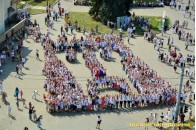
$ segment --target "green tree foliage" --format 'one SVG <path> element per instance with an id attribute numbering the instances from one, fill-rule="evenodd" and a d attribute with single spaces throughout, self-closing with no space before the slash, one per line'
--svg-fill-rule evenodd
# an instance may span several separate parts
<path id="1" fill-rule="evenodd" d="M 116 21 L 116 17 L 122 16 L 129 15 L 129 11 L 131 2 L 133 0 L 91 0 L 92 4 L 92 6 L 90 10 L 89 9 L 89 14 L 92 16 L 97 20 L 101 20 L 105 25 L 107 21 L 108 20 L 115 22 Z"/>

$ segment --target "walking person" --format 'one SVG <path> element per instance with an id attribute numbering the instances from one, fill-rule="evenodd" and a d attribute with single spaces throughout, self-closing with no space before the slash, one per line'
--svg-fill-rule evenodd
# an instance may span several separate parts
<path id="1" fill-rule="evenodd" d="M 18 98 L 16 99 L 18 100 L 19 91 L 18 87 L 16 87 L 14 95 L 14 97 Z"/>
<path id="2" fill-rule="evenodd" d="M 173 66 L 174 71 L 176 72 L 177 68 L 177 64 L 175 63 Z"/>
<path id="3" fill-rule="evenodd" d="M 40 60 L 39 57 L 39 50 L 36 50 L 36 59 L 39 60 Z"/>
<path id="4" fill-rule="evenodd" d="M 170 39 L 171 41 L 170 37 L 169 35 L 167 45 L 171 44 L 170 43 Z"/>
<path id="5" fill-rule="evenodd" d="M 98 116 L 97 120 L 97 124 L 96 129 L 100 129 L 100 125 L 102 120 L 100 116 Z"/>
<path id="6" fill-rule="evenodd" d="M 32 120 L 32 115 L 34 107 L 34 106 L 31 108 L 29 108 L 29 119 Z"/>
<path id="7" fill-rule="evenodd" d="M 20 78 L 19 71 L 19 65 L 16 65 L 16 76 L 14 76 Z"/>
<path id="8" fill-rule="evenodd" d="M 190 11 L 189 13 L 189 17 L 191 20 L 191 17 L 192 13 Z"/>
<path id="9" fill-rule="evenodd" d="M 21 89 L 20 94 L 21 99 L 23 99 L 23 91 Z"/>
<path id="10" fill-rule="evenodd" d="M 22 57 L 22 65 L 24 68 L 25 61 L 26 61 L 24 57 Z"/>
<path id="11" fill-rule="evenodd" d="M 12 115 L 11 114 L 11 112 L 12 108 L 10 104 L 8 104 L 7 107 L 8 112 L 8 116 Z"/>
<path id="12" fill-rule="evenodd" d="M 83 35 L 85 35 L 86 29 L 85 25 L 83 28 Z"/>
<path id="13" fill-rule="evenodd" d="M 36 95 L 40 95 L 38 94 L 38 90 L 34 90 L 36 91 L 33 91 L 32 98 L 35 98 L 36 100 Z"/>
<path id="14" fill-rule="evenodd" d="M 37 119 L 37 117 L 35 109 L 33 113 L 33 117 L 34 123 Z"/>
<path id="15" fill-rule="evenodd" d="M 146 118 L 145 125 L 145 130 L 149 130 L 148 129 L 149 118 Z"/>
<path id="16" fill-rule="evenodd" d="M 25 99 L 21 100 L 23 101 L 23 107 L 26 108 L 27 108 L 26 103 L 25 104 L 26 100 Z"/>
<path id="17" fill-rule="evenodd" d="M 160 117 L 162 122 L 163 122 L 164 115 L 163 112 L 162 112 Z"/>
<path id="18" fill-rule="evenodd" d="M 18 98 L 16 103 L 18 110 L 19 108 L 19 101 Z"/>
<path id="19" fill-rule="evenodd" d="M 37 119 L 36 121 L 37 125 L 37 127 L 41 128 L 41 123 L 42 115 L 40 115 Z"/>

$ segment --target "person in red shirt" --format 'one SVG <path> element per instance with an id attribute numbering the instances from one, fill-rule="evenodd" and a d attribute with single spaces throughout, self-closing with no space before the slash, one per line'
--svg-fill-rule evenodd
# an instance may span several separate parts
<path id="1" fill-rule="evenodd" d="M 23 98 L 22 99 L 23 96 L 23 91 L 21 89 L 20 94 L 22 100 Z"/>

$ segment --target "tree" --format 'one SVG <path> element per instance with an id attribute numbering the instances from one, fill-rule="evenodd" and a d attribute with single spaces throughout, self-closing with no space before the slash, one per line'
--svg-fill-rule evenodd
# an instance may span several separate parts
<path id="1" fill-rule="evenodd" d="M 95 18 L 95 19 L 100 20 L 105 24 L 107 23 L 107 19 L 108 20 L 115 22 L 116 22 L 116 17 L 125 16 L 129 14 L 130 5 L 132 0 L 91 0 L 92 4 L 92 6 L 90 10 L 89 9 L 89 14 Z"/>

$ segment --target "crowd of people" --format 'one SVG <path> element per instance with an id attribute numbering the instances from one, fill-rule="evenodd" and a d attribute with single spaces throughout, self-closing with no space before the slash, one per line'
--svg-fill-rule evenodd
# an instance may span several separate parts
<path id="1" fill-rule="evenodd" d="M 181 40 L 185 41 L 185 49 L 188 50 L 188 46 L 193 45 L 195 43 L 195 39 L 192 34 L 187 32 L 187 34 L 184 29 L 186 29 L 188 26 L 188 22 L 184 21 L 181 26 L 178 20 L 176 20 L 172 28 L 172 32 L 178 35 L 180 41 Z"/>
<path id="2" fill-rule="evenodd" d="M 47 109 L 50 111 L 60 111 L 69 110 L 73 111 L 80 110 L 97 110 L 109 108 L 130 107 L 148 106 L 157 104 L 171 104 L 175 103 L 176 93 L 176 89 L 172 88 L 170 83 L 161 78 L 155 71 L 149 68 L 149 66 L 142 61 L 137 57 L 134 56 L 130 48 L 125 46 L 119 35 L 109 34 L 105 34 L 100 37 L 86 36 L 86 39 L 80 42 L 80 46 L 82 51 L 83 57 L 85 61 L 85 65 L 91 70 L 92 78 L 88 80 L 87 89 L 88 93 L 89 94 L 85 95 L 81 87 L 77 82 L 69 70 L 68 70 L 63 62 L 58 60 L 58 59 L 55 55 L 55 49 L 53 48 L 50 40 L 45 41 L 43 45 L 45 50 L 45 54 L 46 60 L 45 65 L 43 71 L 47 78 L 45 81 L 45 88 L 49 93 L 46 98 L 47 104 Z M 124 70 L 128 76 L 134 87 L 138 92 L 140 94 L 133 93 L 128 83 L 122 77 L 114 76 L 110 77 L 106 76 L 106 70 L 101 63 L 97 60 L 95 51 L 91 46 L 96 46 L 96 50 L 100 49 L 104 49 L 110 47 L 114 51 L 118 52 L 121 57 L 121 62 Z M 100 91 L 105 88 L 110 88 L 119 91 L 119 94 L 113 95 L 108 94 L 104 96 L 100 96 Z"/>

